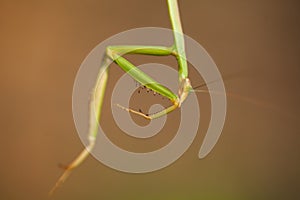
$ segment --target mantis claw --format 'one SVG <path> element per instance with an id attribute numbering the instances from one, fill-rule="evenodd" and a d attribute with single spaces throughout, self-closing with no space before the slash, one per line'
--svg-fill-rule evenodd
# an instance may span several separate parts
<path id="1" fill-rule="evenodd" d="M 59 163 L 58 166 L 60 168 L 66 170 L 68 169 L 68 165 L 66 165 Z"/>

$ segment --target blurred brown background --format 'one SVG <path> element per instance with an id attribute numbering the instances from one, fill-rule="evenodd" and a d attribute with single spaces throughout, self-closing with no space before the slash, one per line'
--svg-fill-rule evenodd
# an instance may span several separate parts
<path id="1" fill-rule="evenodd" d="M 280 1 L 260 0 L 195 1 L 179 1 L 184 32 L 203 45 L 215 61 L 223 75 L 241 72 L 238 76 L 225 82 L 227 90 L 268 104 L 264 105 L 251 104 L 238 99 L 228 98 L 228 114 L 223 133 L 218 143 L 207 158 L 200 160 L 196 157 L 205 132 L 205 124 L 188 151 L 176 162 L 167 168 L 148 174 L 128 174 L 115 171 L 101 164 L 91 156 L 87 159 L 55 194 L 52 199 L 299 199 L 300 158 L 299 91 L 300 59 L 299 55 L 300 49 L 300 10 L 299 2 L 294 0 Z M 170 28 L 166 2 L 157 0 L 148 1 L 128 0 L 64 1 L 0 1 L 0 78 L 1 98 L 0 102 L 1 142 L 0 199 L 48 199 L 47 194 L 61 173 L 57 163 L 67 163 L 84 148 L 75 130 L 72 115 L 72 89 L 74 80 L 81 63 L 90 50 L 103 40 L 119 32 L 138 27 L 151 26 Z M 108 120 L 108 129 L 117 131 L 116 127 Z M 117 143 L 122 143 L 122 136 L 111 138 Z M 172 128 L 165 137 L 172 138 Z M 123 73 L 116 69 L 115 75 Z M 205 95 L 199 95 L 205 102 Z"/>

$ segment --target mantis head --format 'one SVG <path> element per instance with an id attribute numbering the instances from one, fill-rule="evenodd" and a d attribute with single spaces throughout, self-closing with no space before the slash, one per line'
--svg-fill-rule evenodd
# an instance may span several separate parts
<path id="1" fill-rule="evenodd" d="M 179 108 L 180 106 L 183 102 L 184 102 L 187 97 L 189 93 L 193 88 L 192 88 L 190 80 L 187 78 L 183 78 L 180 82 L 178 94 L 179 100 Z"/>

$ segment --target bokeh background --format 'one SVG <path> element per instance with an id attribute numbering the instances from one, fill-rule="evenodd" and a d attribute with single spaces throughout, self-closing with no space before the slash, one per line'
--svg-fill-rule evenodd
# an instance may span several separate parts
<path id="1" fill-rule="evenodd" d="M 187 152 L 177 162 L 166 168 L 149 174 L 129 174 L 116 171 L 103 165 L 91 156 L 77 169 L 65 183 L 51 198 L 58 199 L 299 199 L 300 179 L 300 108 L 298 104 L 300 100 L 299 86 L 300 82 L 300 39 L 300 6 L 298 1 L 292 0 L 260 0 L 196 1 L 179 1 L 184 32 L 204 46 L 216 63 L 224 78 L 227 91 L 252 99 L 255 103 L 251 103 L 242 99 L 228 97 L 228 110 L 226 122 L 221 138 L 211 153 L 203 161 L 196 158 L 203 139 L 209 118 L 209 98 L 203 94 L 198 95 L 203 117 L 197 138 Z M 135 0 L 39 1 L 6 1 L 0 0 L 0 87 L 1 91 L 0 108 L 1 137 L 0 198 L 5 200 L 26 199 L 48 199 L 48 192 L 63 171 L 56 166 L 60 163 L 68 163 L 82 150 L 83 146 L 76 132 L 72 116 L 72 89 L 76 74 L 84 58 L 98 43 L 115 34 L 132 28 L 150 26 L 170 28 L 166 2 L 161 0 L 143 1 Z M 109 95 L 106 96 L 104 115 L 105 120 L 101 122 L 112 133 L 108 136 L 117 144 L 130 150 L 145 151 L 161 147 L 171 140 L 178 123 L 177 118 L 179 111 L 170 114 L 166 129 L 157 136 L 146 141 L 130 138 L 122 133 L 114 123 L 110 115 Z M 176 62 L 170 57 L 162 58 L 130 56 L 137 64 L 145 62 L 169 62 L 176 68 Z M 133 106 L 142 106 L 145 101 L 163 101 L 141 93 L 132 99 Z M 118 78 L 123 72 L 112 65 L 108 94 L 113 85 L 113 80 Z M 201 76 L 191 73 L 193 84 L 201 83 Z"/>

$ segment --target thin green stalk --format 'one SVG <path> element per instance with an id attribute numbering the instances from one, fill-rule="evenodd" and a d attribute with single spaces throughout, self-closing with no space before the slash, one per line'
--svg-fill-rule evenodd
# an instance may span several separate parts
<path id="1" fill-rule="evenodd" d="M 175 50 L 177 53 L 177 58 L 179 66 L 178 65 L 179 77 L 179 81 L 188 77 L 188 69 L 187 65 L 185 49 L 184 36 L 180 19 L 180 17 L 177 0 L 168 0 L 168 2 L 169 14 L 173 30 L 174 38 L 174 46 Z"/>

